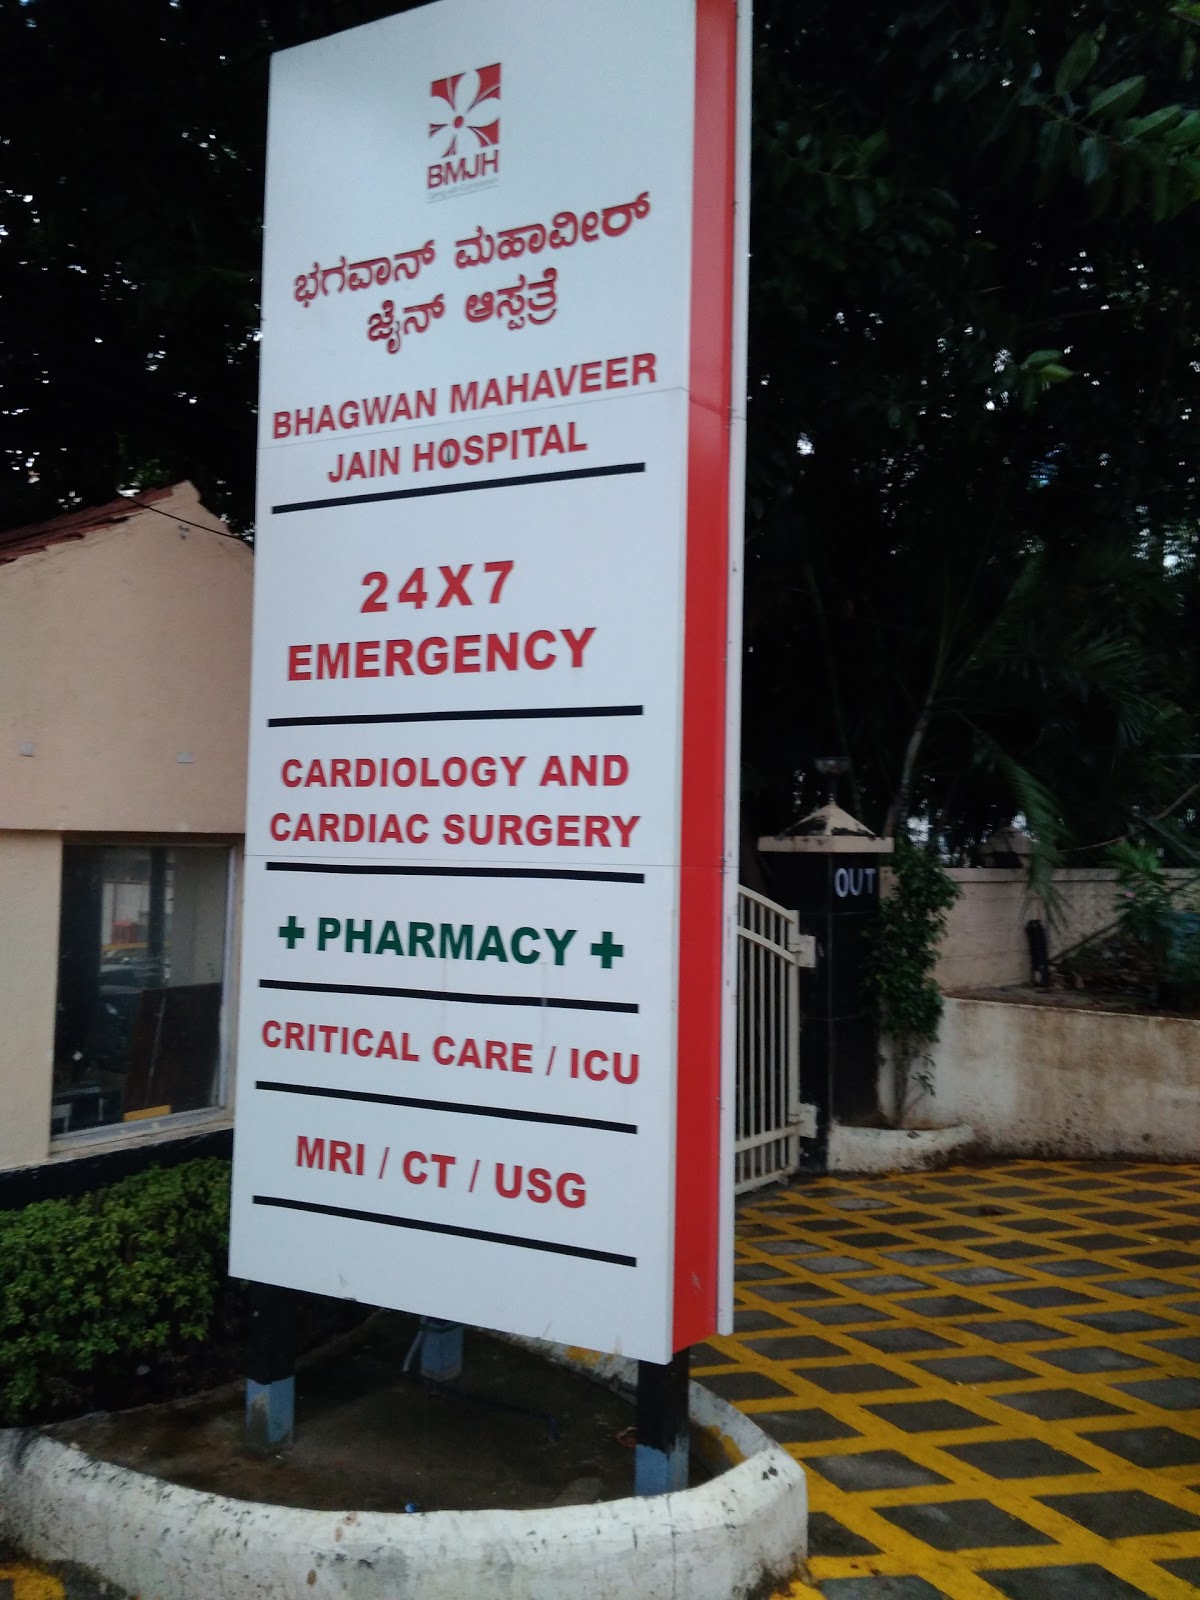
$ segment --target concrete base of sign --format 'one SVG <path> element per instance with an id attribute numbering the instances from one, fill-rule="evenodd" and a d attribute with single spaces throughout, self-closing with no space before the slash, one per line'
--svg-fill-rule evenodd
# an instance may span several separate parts
<path id="1" fill-rule="evenodd" d="M 748 1600 L 784 1583 L 805 1559 L 807 1538 L 807 1487 L 801 1467 L 745 1415 L 697 1384 L 690 1385 L 693 1448 L 721 1472 L 709 1482 L 677 1493 L 534 1511 L 434 1512 L 414 1515 L 299 1510 L 197 1492 L 106 1463 L 31 1430 L 0 1430 L 0 1532 L 33 1558 L 76 1562 L 134 1595 L 170 1595 L 172 1600 L 273 1600 L 284 1594 L 331 1600 L 383 1596 L 395 1600 L 509 1600 L 518 1593 L 526 1600 L 628 1600 Z M 525 1345 L 613 1385 L 632 1389 L 634 1363 L 522 1340 Z"/>
<path id="2" fill-rule="evenodd" d="M 827 1171 L 866 1174 L 925 1170 L 945 1164 L 965 1154 L 976 1142 L 973 1128 L 965 1124 L 941 1129 L 898 1129 L 853 1127 L 834 1123 L 830 1128 L 827 1153 Z"/>

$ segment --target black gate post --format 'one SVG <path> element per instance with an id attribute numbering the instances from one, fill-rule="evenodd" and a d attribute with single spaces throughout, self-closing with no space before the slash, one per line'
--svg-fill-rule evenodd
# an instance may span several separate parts
<path id="1" fill-rule="evenodd" d="M 881 838 L 837 805 L 834 790 L 837 776 L 849 767 L 844 758 L 824 758 L 816 763 L 828 786 L 825 803 L 780 835 L 757 840 L 774 897 L 799 913 L 800 931 L 816 938 L 816 967 L 802 974 L 801 1097 L 817 1107 L 817 1137 L 804 1143 L 807 1166 L 824 1169 L 831 1124 L 875 1125 L 881 1116 L 877 1030 L 863 985 L 866 946 L 864 935 L 878 912 L 881 870 L 893 848 L 893 840 Z"/>

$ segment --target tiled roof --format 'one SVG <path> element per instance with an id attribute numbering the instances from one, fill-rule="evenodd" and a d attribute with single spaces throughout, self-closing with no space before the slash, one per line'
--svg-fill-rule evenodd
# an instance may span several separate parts
<path id="1" fill-rule="evenodd" d="M 138 502 L 151 503 L 167 498 L 174 492 L 172 487 L 146 489 L 139 494 L 137 501 L 122 496 L 104 505 L 85 508 L 36 524 L 0 531 L 0 564 L 12 562 L 27 554 L 43 550 L 55 544 L 82 539 L 89 533 L 118 524 L 138 514 L 141 508 Z"/>

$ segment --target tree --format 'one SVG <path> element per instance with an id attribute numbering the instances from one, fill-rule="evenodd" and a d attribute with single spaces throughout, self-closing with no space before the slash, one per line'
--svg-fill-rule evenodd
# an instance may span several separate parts
<path id="1" fill-rule="evenodd" d="M 268 63 L 272 51 L 407 8 L 402 0 L 127 0 L 117 9 L 75 0 L 0 0 L 0 129 L 4 154 L 0 195 L 0 417 L 0 526 L 51 515 L 64 504 L 104 501 L 121 485 L 192 477 L 212 505 L 244 528 L 252 522 L 259 281 Z"/>
<path id="2" fill-rule="evenodd" d="M 1185 624 L 1195 605 L 1197 484 L 1190 443 L 1200 371 L 1194 271 L 1200 179 L 1200 115 L 1195 110 L 1196 8 L 1166 4 L 968 5 L 942 0 L 902 8 L 759 0 L 753 259 L 746 732 L 749 801 L 758 828 L 776 828 L 793 812 L 797 770 L 824 748 L 852 754 L 858 783 L 852 802 L 869 821 L 894 831 L 914 812 L 960 851 L 1019 811 L 1034 819 L 1046 841 L 1077 844 L 1120 831 L 1130 803 L 1153 804 L 1181 779 L 1175 756 L 1195 746 L 1196 657 Z"/>
<path id="3" fill-rule="evenodd" d="M 1196 280 L 1200 113 L 1195 109 L 1199 0 L 918 0 L 905 6 L 757 0 L 744 788 L 749 829 L 773 832 L 807 799 L 804 770 L 817 752 L 853 756 L 856 810 L 892 832 L 916 815 L 956 853 L 1020 811 L 1036 823 L 1044 845 L 1071 848 L 1121 832 L 1131 804 L 1160 810 L 1187 786 L 1179 757 L 1196 750 L 1200 589 L 1193 431 L 1200 374 Z M 0 188 L 0 526 L 109 497 L 118 485 L 190 476 L 239 529 L 252 522 L 257 295 L 267 64 L 271 51 L 407 7 L 394 0 L 131 0 L 116 11 L 75 0 L 0 0 L 3 178 Z"/>

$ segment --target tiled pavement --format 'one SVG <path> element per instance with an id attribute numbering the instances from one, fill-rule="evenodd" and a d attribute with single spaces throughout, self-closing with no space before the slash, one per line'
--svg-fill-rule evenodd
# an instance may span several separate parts
<path id="1" fill-rule="evenodd" d="M 693 1374 L 759 1420 L 807 1469 L 810 1497 L 810 1580 L 785 1591 L 792 1600 L 1138 1600 L 1183 1600 L 1200 1595 L 1200 1167 L 1018 1162 L 892 1179 L 823 1179 L 750 1199 L 739 1212 L 737 1331 L 693 1352 Z"/>
<path id="2" fill-rule="evenodd" d="M 1183 1600 L 1200 1595 L 1200 1167 L 1020 1162 L 894 1179 L 823 1179 L 753 1198 L 739 1210 L 737 1331 L 693 1352 L 694 1374 L 752 1414 L 805 1465 L 810 1491 L 810 1580 L 787 1589 L 786 1600 L 1132 1600 Z M 62 1600 L 58 1578 L 5 1561 L 0 1550 L 0 1600 Z"/>
<path id="3" fill-rule="evenodd" d="M 0 1600 L 64 1600 L 64 1586 L 57 1578 L 28 1566 L 6 1560 L 4 1552 L 0 1551 Z"/>

